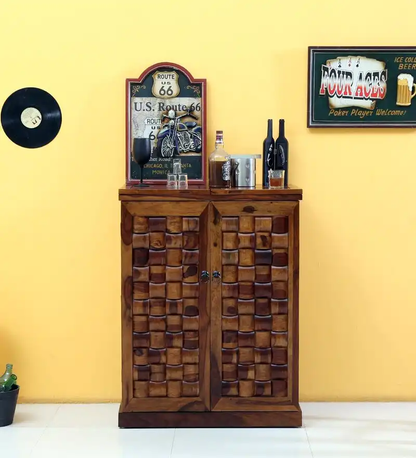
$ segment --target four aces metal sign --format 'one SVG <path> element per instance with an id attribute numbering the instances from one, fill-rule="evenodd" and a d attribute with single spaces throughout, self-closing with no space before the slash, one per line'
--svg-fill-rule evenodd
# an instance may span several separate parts
<path id="1" fill-rule="evenodd" d="M 308 96 L 308 127 L 416 127 L 416 99 L 412 100 L 416 94 L 416 47 L 309 47 Z"/>

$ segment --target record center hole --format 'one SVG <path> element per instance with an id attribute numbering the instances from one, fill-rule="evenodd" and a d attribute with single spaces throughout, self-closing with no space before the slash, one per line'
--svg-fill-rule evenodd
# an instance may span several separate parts
<path id="1" fill-rule="evenodd" d="M 22 111 L 21 116 L 21 121 L 23 125 L 27 128 L 32 129 L 36 128 L 40 125 L 42 121 L 42 117 L 41 112 L 36 108 L 32 107 L 28 107 Z"/>

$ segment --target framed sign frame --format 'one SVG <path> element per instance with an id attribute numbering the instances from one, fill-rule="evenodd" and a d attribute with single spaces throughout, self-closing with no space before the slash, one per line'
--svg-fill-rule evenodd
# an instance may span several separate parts
<path id="1" fill-rule="evenodd" d="M 412 128 L 416 127 L 416 93 L 416 47 L 395 47 L 369 46 L 365 47 L 309 46 L 308 51 L 308 96 L 307 127 L 403 127 Z"/>
<path id="2" fill-rule="evenodd" d="M 140 168 L 132 154 L 133 138 L 151 138 L 152 151 L 150 160 L 144 167 L 144 177 L 143 181 L 149 184 L 165 184 L 167 180 L 167 173 L 172 170 L 172 161 L 176 158 L 181 159 L 183 173 L 187 173 L 189 184 L 205 184 L 207 180 L 206 137 L 206 79 L 195 79 L 188 70 L 178 64 L 167 62 L 161 62 L 148 67 L 138 78 L 126 79 L 126 184 L 133 185 L 140 182 Z"/>

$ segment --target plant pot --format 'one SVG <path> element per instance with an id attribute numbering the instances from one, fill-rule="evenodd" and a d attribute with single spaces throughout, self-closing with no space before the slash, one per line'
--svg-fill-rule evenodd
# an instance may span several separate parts
<path id="1" fill-rule="evenodd" d="M 19 386 L 15 384 L 10 391 L 0 393 L 0 427 L 7 426 L 13 423 L 14 416 L 18 398 L 19 392 Z"/>

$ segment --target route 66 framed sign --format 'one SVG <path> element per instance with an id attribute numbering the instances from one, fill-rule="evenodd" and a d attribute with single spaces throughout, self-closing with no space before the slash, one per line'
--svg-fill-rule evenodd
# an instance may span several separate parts
<path id="1" fill-rule="evenodd" d="M 143 181 L 149 184 L 162 184 L 166 183 L 167 174 L 172 170 L 172 162 L 174 158 L 181 158 L 182 172 L 188 174 L 188 183 L 193 184 L 206 184 L 206 79 L 196 79 L 183 67 L 174 63 L 162 62 L 149 67 L 136 79 L 126 79 L 126 184 L 140 183 L 140 168 L 132 155 L 134 138 L 151 138 L 151 154 L 150 161 L 144 166 Z"/>

